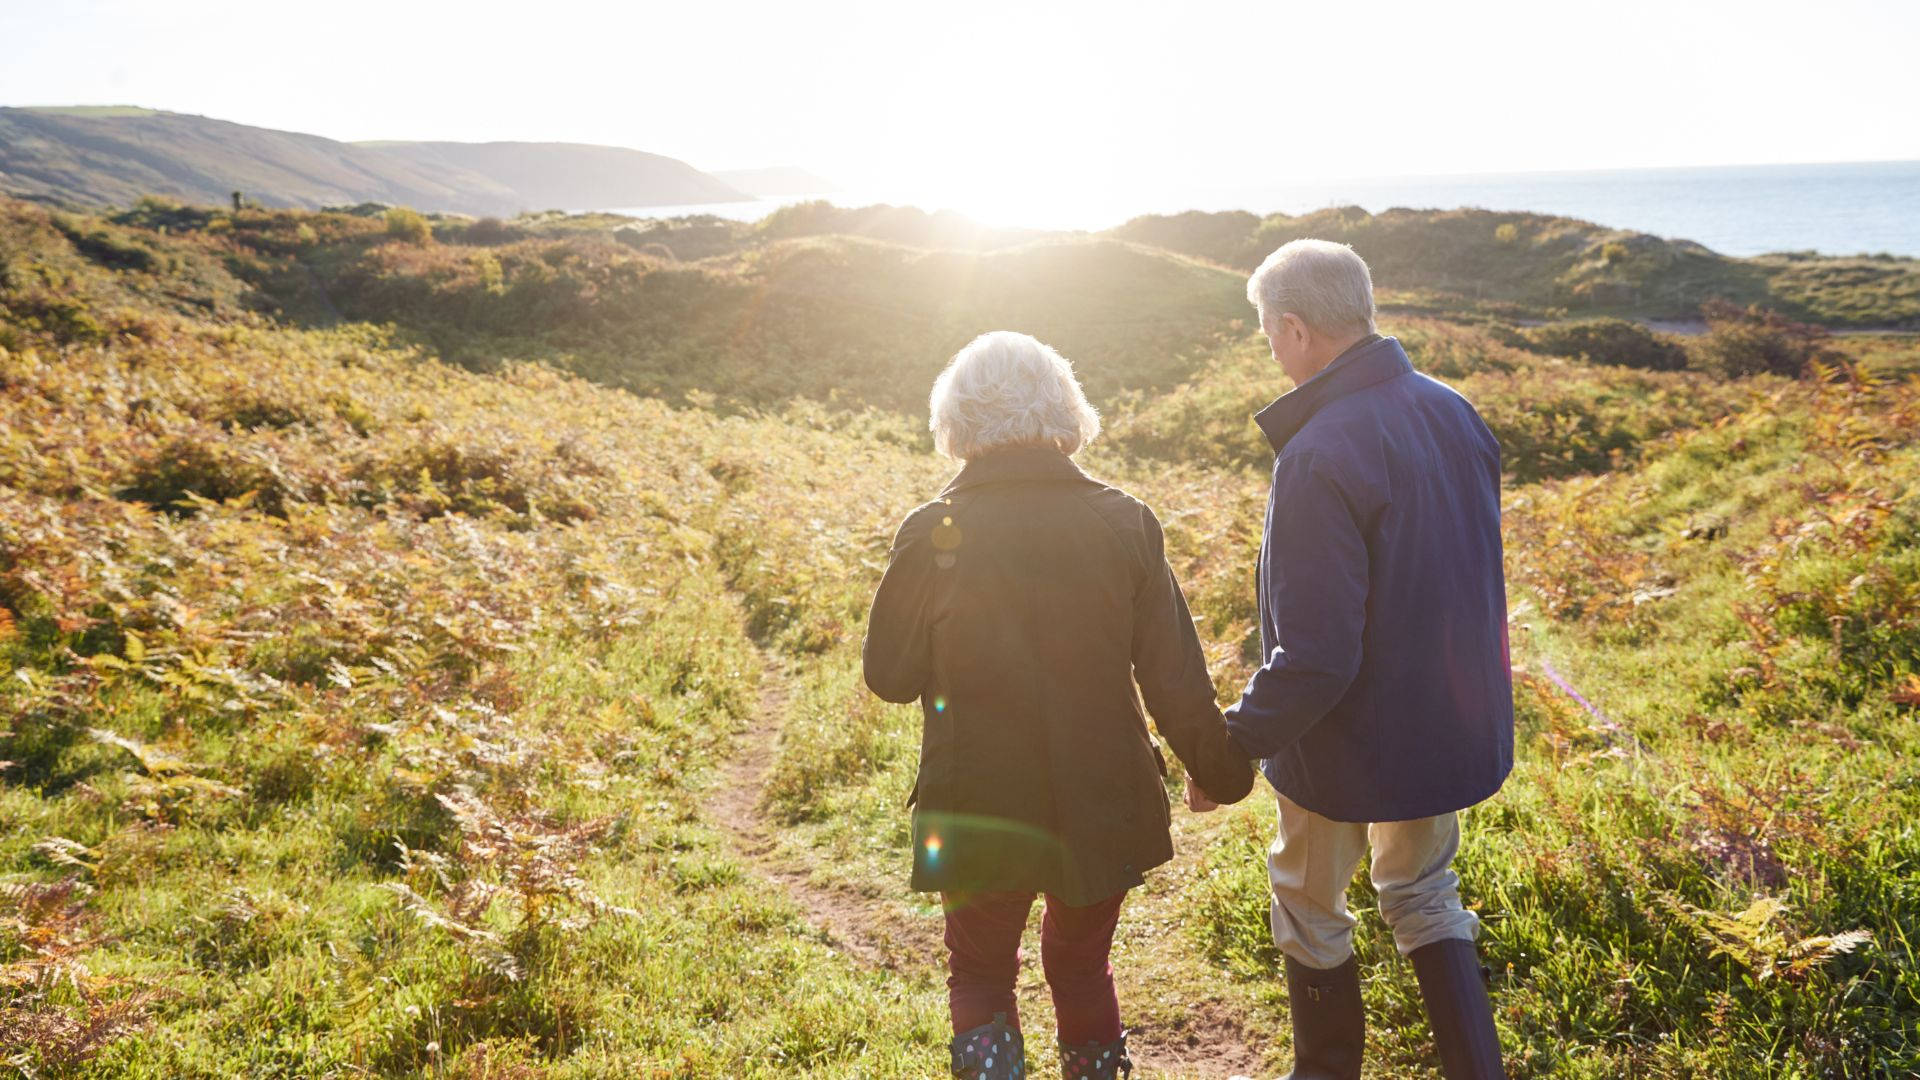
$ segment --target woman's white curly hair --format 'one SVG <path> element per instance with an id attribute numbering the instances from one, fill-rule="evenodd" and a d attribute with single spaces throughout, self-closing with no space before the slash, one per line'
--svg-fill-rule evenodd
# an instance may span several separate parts
<path id="1" fill-rule="evenodd" d="M 957 353 L 934 383 L 930 398 L 930 428 L 939 452 L 965 461 L 1000 446 L 1016 444 L 1051 445 L 1071 455 L 1098 435 L 1101 422 L 1075 377 L 1071 364 L 1051 347 L 1024 333 L 996 331 L 980 335 Z"/>

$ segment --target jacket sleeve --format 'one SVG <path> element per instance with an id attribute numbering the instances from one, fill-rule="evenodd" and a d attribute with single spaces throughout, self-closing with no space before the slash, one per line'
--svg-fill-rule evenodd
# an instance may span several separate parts
<path id="1" fill-rule="evenodd" d="M 1251 760 L 1232 745 L 1215 697 L 1215 691 L 1187 603 L 1165 556 L 1163 531 L 1151 511 L 1141 508 L 1146 535 L 1144 576 L 1135 596 L 1132 653 L 1134 673 L 1142 698 L 1160 733 L 1202 789 L 1218 803 L 1235 803 L 1251 792 L 1254 776 Z"/>
<path id="2" fill-rule="evenodd" d="M 910 515 L 897 532 L 887 567 L 870 608 L 862 652 L 864 680 L 878 697 L 894 703 L 910 703 L 920 698 L 931 673 L 929 626 L 934 567 L 931 542 L 924 528 L 918 528 L 915 516 Z"/>
<path id="3" fill-rule="evenodd" d="M 1368 587 L 1368 555 L 1360 520 L 1337 480 L 1331 463 L 1309 453 L 1283 458 L 1276 467 L 1264 576 L 1259 583 L 1264 605 L 1278 629 L 1278 643 L 1225 716 L 1235 742 L 1249 755 L 1267 759 L 1287 749 L 1339 702 L 1355 678 L 1360 662 Z"/>

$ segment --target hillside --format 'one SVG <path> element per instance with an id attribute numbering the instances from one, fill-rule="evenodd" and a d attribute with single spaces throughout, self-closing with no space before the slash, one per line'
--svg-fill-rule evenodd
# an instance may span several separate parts
<path id="1" fill-rule="evenodd" d="M 312 135 L 253 127 L 199 116 L 128 108 L 0 108 L 0 192 L 58 203 L 90 207 L 129 206 L 147 194 L 200 204 L 223 204 L 236 189 L 252 202 L 271 207 L 316 207 L 376 202 L 459 213 L 506 215 L 552 207 L 584 208 L 729 201 L 747 196 L 679 161 L 638 151 L 567 144 L 501 144 L 413 143 L 358 146 Z"/>
<path id="2" fill-rule="evenodd" d="M 573 210 L 714 203 L 746 200 L 749 196 L 742 190 L 673 158 L 620 147 L 544 142 L 501 142 L 467 143 L 441 142 L 373 142 L 356 144 L 433 169 L 456 171 L 479 176 L 510 189 L 518 201 L 515 210 L 561 208 Z"/>
<path id="3" fill-rule="evenodd" d="M 619 222 L 538 217 L 489 224 L 282 210 L 229 212 L 152 203 L 106 218 L 0 199 L 0 700 L 0 1057 L 24 1075 L 101 1078 L 296 1076 L 924 1080 L 946 1064 L 938 910 L 904 889 L 919 714 L 869 696 L 858 679 L 862 620 L 897 520 L 951 473 L 925 446 L 924 385 L 956 333 L 1002 318 L 1057 339 L 1097 391 L 1112 432 L 1080 460 L 1155 506 L 1224 699 L 1258 660 L 1251 589 L 1266 474 L 1246 412 L 1283 388 L 1247 322 L 1236 275 L 1130 241 L 1082 237 L 943 251 L 867 236 L 711 228 L 697 261 L 611 238 Z M 1501 432 L 1518 719 L 1516 772 L 1497 798 L 1469 813 L 1457 868 L 1483 919 L 1498 1025 L 1514 1078 L 1906 1076 L 1920 1069 L 1920 728 L 1920 342 L 1895 336 L 1830 340 L 1809 377 L 1727 376 L 1704 339 L 1684 348 L 1633 327 L 1536 328 L 1459 311 L 1388 317 L 1418 365 L 1466 392 Z M 1175 814 L 1178 856 L 1127 904 L 1114 960 L 1142 1079 L 1277 1073 L 1291 1055 L 1263 869 L 1275 811 L 1265 792 L 1220 815 Z M 1370 1076 L 1434 1076 L 1414 982 L 1356 882 Z M 1052 1022 L 1035 959 L 1019 983 L 1028 1029 Z M 917 228 L 913 217 L 847 214 L 797 220 Z M 1725 335 L 1751 345 L 1794 332 L 1754 320 Z"/>
<path id="4" fill-rule="evenodd" d="M 1058 235 L 980 251 L 928 250 L 882 239 L 815 231 L 825 220 L 799 206 L 754 226 L 696 224 L 683 229 L 585 228 L 541 218 L 518 224 L 441 223 L 439 242 L 392 244 L 380 217 L 249 210 L 237 214 L 148 206 L 91 227 L 114 242 L 144 249 L 157 227 L 228 250 L 256 305 L 320 324 L 343 318 L 393 324 L 447 357 L 481 370 L 512 358 L 539 360 L 639 392 L 683 401 L 693 394 L 731 408 L 776 406 L 794 397 L 906 411 L 920 406 L 943 359 L 980 332 L 1002 325 L 1027 325 L 1083 359 L 1090 390 L 1104 399 L 1125 387 L 1169 384 L 1186 375 L 1200 354 L 1245 320 L 1243 290 L 1233 275 L 1180 256 L 1110 239 Z M 680 260 L 669 245 L 680 230 L 709 236 L 706 257 Z"/>
<path id="5" fill-rule="evenodd" d="M 1237 270 L 1251 271 L 1268 252 L 1294 238 L 1315 237 L 1349 243 L 1369 261 L 1377 283 L 1394 292 L 1396 303 L 1433 310 L 1480 309 L 1537 316 L 1566 311 L 1690 318 L 1704 300 L 1719 298 L 1742 304 L 1763 303 L 1793 317 L 1838 326 L 1920 326 L 1920 259 L 1773 255 L 1750 258 L 1724 257 L 1700 245 L 1540 214 L 1475 210 L 1389 210 L 1377 215 L 1349 206 L 1296 216 L 1232 212 L 1142 216 L 1110 231 L 1110 235 L 1200 257 Z"/>

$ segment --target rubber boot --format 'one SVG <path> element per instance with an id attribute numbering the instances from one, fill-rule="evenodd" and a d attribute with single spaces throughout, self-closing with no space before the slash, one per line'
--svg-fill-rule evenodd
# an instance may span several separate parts
<path id="1" fill-rule="evenodd" d="M 1126 1051 L 1126 1034 L 1124 1030 L 1118 1040 L 1110 1043 L 1091 1043 L 1078 1047 L 1072 1047 L 1062 1044 L 1060 1050 L 1062 1073 L 1065 1080 L 1113 1080 L 1117 1077 L 1132 1077 L 1132 1063 Z"/>
<path id="2" fill-rule="evenodd" d="M 1285 965 L 1295 1051 L 1294 1069 L 1281 1080 L 1360 1080 L 1365 1038 L 1365 1018 L 1356 959 L 1352 957 L 1334 969 L 1315 969 L 1288 958 Z"/>
<path id="3" fill-rule="evenodd" d="M 952 1075 L 963 1080 L 1021 1080 L 1025 1077 L 1024 1044 L 1021 1032 L 1007 1023 L 1005 1013 L 995 1013 L 993 1021 L 954 1036 L 950 1044 L 950 1066 Z"/>
<path id="4" fill-rule="evenodd" d="M 1418 948 L 1410 954 L 1441 1061 L 1442 1073 L 1449 1080 L 1504 1080 L 1505 1075 L 1487 987 L 1489 973 L 1481 965 L 1474 942 L 1463 939 L 1447 939 Z"/>

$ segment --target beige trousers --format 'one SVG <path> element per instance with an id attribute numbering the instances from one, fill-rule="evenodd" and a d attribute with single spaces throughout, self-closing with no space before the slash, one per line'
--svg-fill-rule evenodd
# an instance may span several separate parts
<path id="1" fill-rule="evenodd" d="M 1271 924 L 1274 941 L 1284 954 L 1309 967 L 1325 969 L 1341 966 L 1352 953 L 1352 932 L 1357 920 L 1346 909 L 1346 888 L 1371 844 L 1370 877 L 1377 891 L 1381 914 L 1393 933 L 1398 950 L 1403 956 L 1422 946 L 1449 938 L 1476 939 L 1479 917 L 1461 906 L 1457 877 L 1450 865 L 1459 845 L 1458 815 L 1454 813 L 1409 821 L 1366 824 L 1333 821 L 1305 809 L 1278 793 L 1279 829 L 1267 859 L 1272 893 Z"/>

